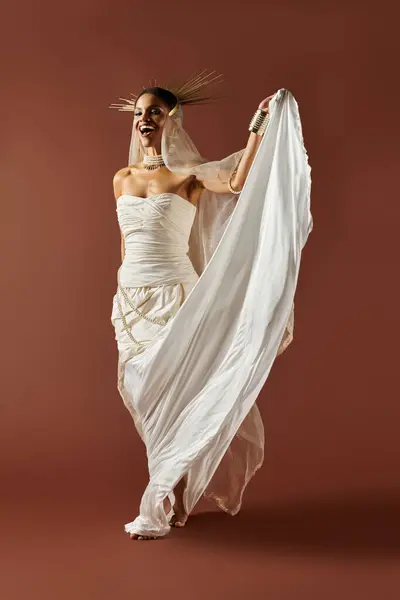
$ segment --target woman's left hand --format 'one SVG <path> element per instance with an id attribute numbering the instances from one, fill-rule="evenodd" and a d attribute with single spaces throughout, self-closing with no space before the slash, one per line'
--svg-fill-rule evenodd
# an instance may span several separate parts
<path id="1" fill-rule="evenodd" d="M 273 94 L 265 99 L 259 104 L 258 108 L 268 113 L 269 113 L 269 104 L 270 100 L 274 97 L 275 94 Z"/>

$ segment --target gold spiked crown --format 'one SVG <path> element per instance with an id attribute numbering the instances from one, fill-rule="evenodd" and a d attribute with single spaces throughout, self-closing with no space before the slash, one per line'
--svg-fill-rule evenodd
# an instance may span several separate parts
<path id="1" fill-rule="evenodd" d="M 204 94 L 204 89 L 213 85 L 222 83 L 222 75 L 218 75 L 215 71 L 209 72 L 203 70 L 198 74 L 191 77 L 184 83 L 180 85 L 160 85 L 154 80 L 150 81 L 150 87 L 160 87 L 172 93 L 177 99 L 177 105 L 170 111 L 169 116 L 174 115 L 180 106 L 192 104 L 204 104 L 218 99 L 218 97 L 212 94 Z M 139 94 L 130 94 L 130 99 L 118 98 L 123 102 L 119 104 L 112 104 L 109 108 L 114 108 L 120 111 L 134 111 Z"/>

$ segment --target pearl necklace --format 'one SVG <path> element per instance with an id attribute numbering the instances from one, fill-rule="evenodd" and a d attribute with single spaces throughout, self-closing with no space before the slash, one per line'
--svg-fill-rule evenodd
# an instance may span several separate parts
<path id="1" fill-rule="evenodd" d="M 165 166 L 165 163 L 163 159 L 162 155 L 151 156 L 145 154 L 143 158 L 143 167 L 148 170 L 154 170 L 162 166 Z"/>

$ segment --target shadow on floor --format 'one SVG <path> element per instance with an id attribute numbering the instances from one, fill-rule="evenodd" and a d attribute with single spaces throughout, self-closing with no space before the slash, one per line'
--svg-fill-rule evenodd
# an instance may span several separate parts
<path id="1" fill-rule="evenodd" d="M 222 512 L 204 512 L 192 516 L 184 532 L 173 532 L 173 536 L 184 535 L 186 539 L 195 540 L 200 544 L 210 544 L 214 546 L 236 546 L 243 549 L 247 544 L 249 551 L 262 550 L 277 554 L 335 555 L 339 557 L 360 558 L 396 557 L 400 555 L 400 497 L 376 498 L 368 498 L 364 496 L 295 503 L 291 505 L 257 507 L 245 509 L 233 517 Z"/>

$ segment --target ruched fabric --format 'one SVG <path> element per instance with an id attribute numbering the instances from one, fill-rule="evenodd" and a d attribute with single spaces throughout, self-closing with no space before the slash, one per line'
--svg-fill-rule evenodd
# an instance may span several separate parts
<path id="1" fill-rule="evenodd" d="M 148 198 L 140 198 L 123 193 L 118 200 L 117 205 L 118 221 L 124 237 L 125 247 L 125 257 L 120 270 L 120 280 L 122 285 L 128 287 L 168 285 L 173 285 L 177 283 L 194 283 L 199 278 L 187 254 L 189 249 L 188 240 L 196 211 L 196 207 L 176 194 L 162 194 Z"/>

